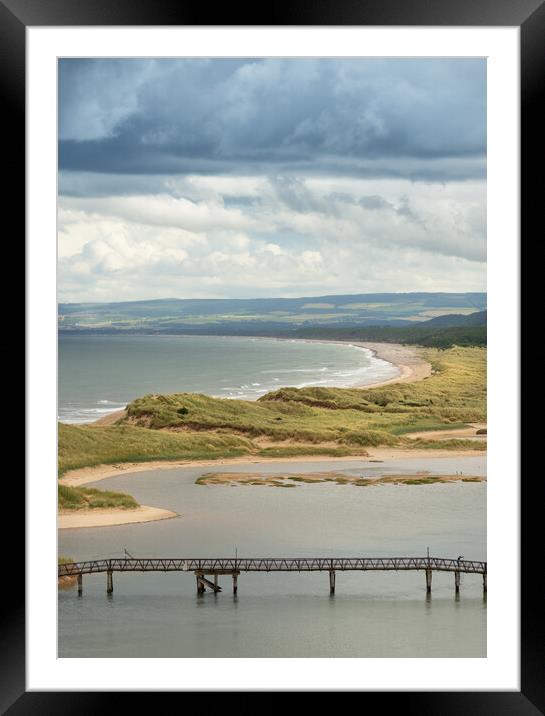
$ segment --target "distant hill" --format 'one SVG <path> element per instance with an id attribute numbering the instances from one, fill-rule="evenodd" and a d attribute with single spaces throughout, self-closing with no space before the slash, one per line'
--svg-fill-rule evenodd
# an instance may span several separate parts
<path id="1" fill-rule="evenodd" d="M 351 327 L 329 326 L 303 327 L 294 331 L 290 335 L 300 338 L 357 341 L 386 342 L 409 344 L 440 348 L 448 348 L 454 345 L 461 346 L 487 346 L 487 311 L 481 311 L 470 314 L 453 314 L 436 317 L 426 321 L 418 322 L 406 322 L 406 325 L 356 326 Z"/>
<path id="2" fill-rule="evenodd" d="M 405 326 L 329 327 L 302 328 L 289 334 L 293 338 L 324 340 L 351 341 L 384 342 L 424 346 L 445 349 L 455 345 L 463 347 L 474 346 L 483 347 L 487 345 L 487 331 L 486 326 L 431 326 L 423 324 L 417 325 L 413 324 Z"/>
<path id="3" fill-rule="evenodd" d="M 481 314 L 486 312 L 486 293 L 421 293 L 385 293 L 332 295 L 290 298 L 242 299 L 167 299 L 111 303 L 65 303 L 58 306 L 59 326 L 60 332 L 113 333 L 193 333 L 252 334 L 281 332 L 321 326 L 404 326 L 425 324 L 435 326 L 470 325 L 482 325 Z"/>
<path id="4" fill-rule="evenodd" d="M 482 326 L 487 325 L 487 310 L 468 314 L 450 314 L 439 316 L 418 324 L 421 327 L 430 327 L 465 326 Z"/>

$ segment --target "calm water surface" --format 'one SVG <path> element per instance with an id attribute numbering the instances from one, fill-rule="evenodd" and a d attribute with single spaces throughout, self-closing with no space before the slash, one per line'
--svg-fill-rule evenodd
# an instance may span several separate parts
<path id="1" fill-rule="evenodd" d="M 114 574 L 114 595 L 106 596 L 106 575 L 85 576 L 83 598 L 73 589 L 59 591 L 59 657 L 486 657 L 486 611 L 480 575 L 462 575 L 461 597 L 455 600 L 453 575 L 434 573 L 432 600 L 426 600 L 424 574 L 419 572 L 337 573 L 336 595 L 329 597 L 328 573 L 292 574 L 240 574 L 237 599 L 232 596 L 230 577 L 219 577 L 224 592 L 197 597 L 193 573 Z M 406 486 L 383 485 L 361 489 L 350 485 L 300 484 L 297 488 L 204 486 L 193 484 L 197 477 L 216 468 L 202 467 L 146 472 L 120 476 L 96 483 L 99 487 L 130 491 L 140 503 L 176 510 L 181 517 L 153 523 L 93 529 L 59 531 L 59 552 L 77 560 L 121 556 L 125 547 L 133 556 L 232 556 L 237 551 L 239 556 L 424 556 L 429 545 L 432 556 L 486 560 L 486 482 Z M 232 465 L 218 467 L 221 471 L 298 472 L 332 471 L 364 475 L 426 471 L 486 475 L 486 459 L 480 456 L 467 458 L 406 459 L 379 464 L 350 461 Z"/>

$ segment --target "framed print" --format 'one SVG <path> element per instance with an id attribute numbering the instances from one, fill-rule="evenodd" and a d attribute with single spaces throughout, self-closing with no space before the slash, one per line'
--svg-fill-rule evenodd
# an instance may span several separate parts
<path id="1" fill-rule="evenodd" d="M 16 593 L 5 632 L 5 709 L 15 714 L 34 709 L 72 712 L 84 696 L 95 710 L 112 691 L 364 691 L 399 699 L 413 712 L 536 713 L 543 709 L 538 604 L 525 585 L 531 570 L 525 547 L 536 539 L 534 523 L 525 515 L 534 487 L 520 484 L 519 368 L 520 159 L 525 172 L 534 160 L 539 113 L 534 98 L 543 78 L 544 5 L 537 0 L 502 9 L 486 3 L 382 3 L 379 9 L 292 6 L 279 17 L 240 22 L 237 13 L 202 25 L 200 14 L 165 3 L 126 5 L 3 2 L 4 69 L 14 136 L 26 150 L 26 213 L 28 312 L 27 372 L 26 603 Z M 534 186 L 524 182 L 524 222 L 535 212 Z M 21 182 L 11 181 L 12 206 L 22 206 L 22 167 L 17 160 Z"/>

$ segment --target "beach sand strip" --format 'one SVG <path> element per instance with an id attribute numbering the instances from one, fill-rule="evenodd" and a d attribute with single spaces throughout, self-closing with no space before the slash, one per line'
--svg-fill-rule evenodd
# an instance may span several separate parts
<path id="1" fill-rule="evenodd" d="M 120 509 L 116 508 L 61 511 L 58 515 L 58 529 L 91 528 L 131 524 L 174 518 L 180 516 L 175 512 L 160 508 L 143 506 L 133 509 Z"/>

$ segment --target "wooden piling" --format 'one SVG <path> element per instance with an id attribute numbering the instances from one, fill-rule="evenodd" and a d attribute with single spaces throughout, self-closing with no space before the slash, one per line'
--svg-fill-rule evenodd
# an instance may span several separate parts
<path id="1" fill-rule="evenodd" d="M 455 571 L 454 576 L 455 574 L 455 593 L 458 594 L 459 594 L 460 590 L 460 573 L 459 571 Z"/>
<path id="2" fill-rule="evenodd" d="M 238 573 L 234 572 L 233 572 L 232 576 L 233 582 L 233 594 L 236 595 L 237 593 L 238 586 L 237 583 Z"/>
<path id="3" fill-rule="evenodd" d="M 427 594 L 431 594 L 432 577 L 432 569 L 428 568 L 425 570 L 426 574 L 426 592 Z"/>
<path id="4" fill-rule="evenodd" d="M 107 594 L 112 594 L 113 592 L 113 571 L 108 569 L 107 574 Z"/>
<path id="5" fill-rule="evenodd" d="M 483 594 L 486 594 L 487 592 L 487 575 L 485 572 L 483 575 Z"/>
<path id="6" fill-rule="evenodd" d="M 78 595 L 79 596 L 83 595 L 82 594 L 82 588 L 83 576 L 81 573 L 77 575 Z"/>
<path id="7" fill-rule="evenodd" d="M 329 575 L 330 593 L 331 595 L 335 594 L 335 579 L 336 575 L 335 574 L 335 570 L 329 570 Z"/>

